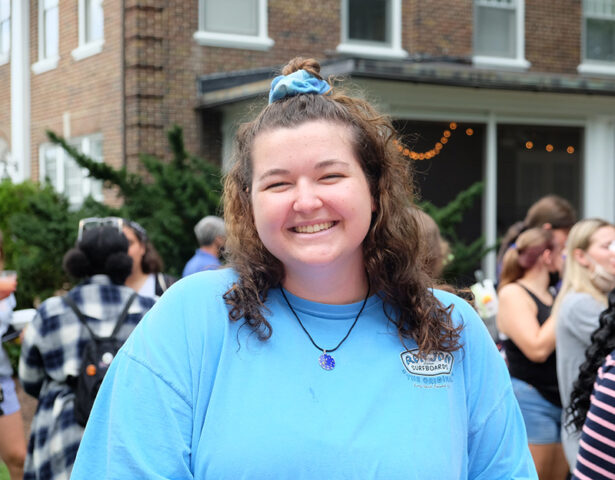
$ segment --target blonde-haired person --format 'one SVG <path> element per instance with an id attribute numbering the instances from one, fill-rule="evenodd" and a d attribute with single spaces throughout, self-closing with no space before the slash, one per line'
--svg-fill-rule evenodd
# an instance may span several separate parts
<path id="1" fill-rule="evenodd" d="M 26 454 L 26 442 L 24 434 L 23 420 L 13 378 L 13 369 L 6 351 L 0 345 L 0 457 L 8 468 L 12 480 L 22 479 L 23 475 L 23 467 Z M 5 277 L 0 279 L 0 337 L 5 333 L 10 324 L 12 315 L 16 302 L 13 294 L 17 287 L 16 277 Z M 2 232 L 0 230 L 0 273 L 4 268 L 4 256 Z"/>
<path id="2" fill-rule="evenodd" d="M 555 340 L 555 319 L 551 315 L 553 298 L 549 290 L 549 274 L 557 268 L 554 257 L 554 240 L 552 231 L 541 228 L 525 230 L 517 239 L 516 243 L 504 254 L 501 280 L 499 288 L 499 306 L 496 320 L 498 328 L 507 337 L 504 344 L 514 391 L 520 406 L 528 434 L 529 447 L 541 480 L 563 480 L 566 476 L 568 469 L 560 441 L 561 409 L 556 373 Z"/>
<path id="3" fill-rule="evenodd" d="M 270 102 L 254 120 L 238 128 L 234 163 L 225 180 L 224 200 L 229 268 L 199 272 L 180 280 L 162 297 L 116 357 L 101 387 L 81 445 L 71 480 L 98 478 L 176 478 L 309 479 L 314 478 L 385 479 L 527 479 L 536 478 L 522 421 L 505 366 L 484 326 L 469 304 L 452 294 L 430 289 L 431 282 L 419 258 L 420 231 L 409 210 L 413 183 L 409 164 L 396 147 L 397 136 L 390 121 L 363 100 L 348 96 L 322 79 L 317 61 L 294 59 L 272 83 Z"/>
<path id="4" fill-rule="evenodd" d="M 579 444 L 580 432 L 566 427 L 567 419 L 566 413 L 569 405 L 574 383 L 579 374 L 579 368 L 585 360 L 585 352 L 591 343 L 591 333 L 599 327 L 599 315 L 607 306 L 607 296 L 609 291 L 615 288 L 615 226 L 605 220 L 594 218 L 578 221 L 571 230 L 567 242 L 564 275 L 561 289 L 554 306 L 553 313 L 557 320 L 556 335 L 556 347 L 559 354 L 557 358 L 557 371 L 560 394 L 563 407 L 562 440 L 566 457 L 571 468 L 574 468 Z"/>

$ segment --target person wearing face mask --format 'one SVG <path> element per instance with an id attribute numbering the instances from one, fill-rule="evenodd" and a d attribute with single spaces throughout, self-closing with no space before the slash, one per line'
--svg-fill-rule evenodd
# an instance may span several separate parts
<path id="1" fill-rule="evenodd" d="M 566 259 L 562 287 L 553 308 L 553 315 L 557 318 L 556 333 L 557 369 L 559 389 L 563 407 L 562 430 L 562 442 L 569 465 L 574 467 L 579 444 L 580 433 L 566 426 L 568 423 L 567 412 L 574 383 L 578 376 L 580 365 L 585 361 L 585 352 L 591 343 L 591 334 L 599 325 L 599 315 L 607 307 L 607 295 L 615 286 L 615 225 L 600 219 L 593 218 L 580 221 L 571 229 L 566 248 Z"/>

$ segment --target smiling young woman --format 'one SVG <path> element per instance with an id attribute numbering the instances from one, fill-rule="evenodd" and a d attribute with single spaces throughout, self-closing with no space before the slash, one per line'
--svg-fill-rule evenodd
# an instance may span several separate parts
<path id="1" fill-rule="evenodd" d="M 241 126 L 237 134 L 233 166 L 226 177 L 224 196 L 228 268 L 192 275 L 178 282 L 163 296 L 111 365 L 89 421 L 72 478 L 145 478 L 288 479 L 339 478 L 374 479 L 477 478 L 536 479 L 521 418 L 504 362 L 480 320 L 469 304 L 449 293 L 430 289 L 433 283 L 424 266 L 421 232 L 412 213 L 412 168 L 393 143 L 398 138 L 389 119 L 378 113 L 364 100 L 347 96 L 321 78 L 316 60 L 293 59 L 272 82 L 269 104 L 253 121 Z"/>

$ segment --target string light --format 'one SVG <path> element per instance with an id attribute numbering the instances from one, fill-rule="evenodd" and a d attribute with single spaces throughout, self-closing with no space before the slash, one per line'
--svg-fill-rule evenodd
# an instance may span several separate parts
<path id="1" fill-rule="evenodd" d="M 528 140 L 525 144 L 526 149 L 532 149 L 534 145 L 533 142 L 529 141 Z"/>
<path id="2" fill-rule="evenodd" d="M 554 149 L 553 145 L 549 144 L 547 144 L 545 148 L 547 152 L 552 152 Z"/>
<path id="3" fill-rule="evenodd" d="M 574 147 L 572 146 L 568 146 L 566 150 L 568 154 L 573 154 L 575 151 Z"/>
<path id="4" fill-rule="evenodd" d="M 442 132 L 442 137 L 434 145 L 434 147 L 429 150 L 422 152 L 416 152 L 404 147 L 395 139 L 394 143 L 397 147 L 398 151 L 407 157 L 409 157 L 413 160 L 419 160 L 430 159 L 440 154 L 445 145 L 452 136 L 452 131 L 456 130 L 458 126 L 456 122 L 452 122 L 447 126 L 449 127 Z M 471 132 L 470 135 L 474 132 L 470 129 Z"/>
<path id="5" fill-rule="evenodd" d="M 473 129 L 469 128 L 467 129 L 466 130 L 466 135 L 468 136 L 472 136 L 474 133 Z"/>

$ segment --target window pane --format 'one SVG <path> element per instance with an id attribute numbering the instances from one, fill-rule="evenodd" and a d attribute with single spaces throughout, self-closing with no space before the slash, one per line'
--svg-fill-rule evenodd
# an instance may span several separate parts
<path id="1" fill-rule="evenodd" d="M 10 43 L 10 23 L 8 19 L 0 24 L 0 53 L 6 53 L 9 51 Z"/>
<path id="2" fill-rule="evenodd" d="M 205 0 L 204 20 L 205 30 L 210 32 L 229 33 L 247 35 L 258 35 L 258 8 L 259 0 Z"/>
<path id="3" fill-rule="evenodd" d="M 516 58 L 516 31 L 515 10 L 501 8 L 477 7 L 477 16 L 475 54 L 482 55 L 512 58 Z"/>
<path id="4" fill-rule="evenodd" d="M 83 198 L 82 190 L 83 178 L 83 173 L 81 169 L 72 157 L 65 156 L 64 172 L 65 190 L 65 194 L 72 203 Z"/>
<path id="5" fill-rule="evenodd" d="M 86 23 L 85 39 L 86 43 L 102 39 L 103 37 L 103 31 L 104 19 L 103 8 L 100 0 L 87 0 L 85 3 L 85 25 Z"/>
<path id="6" fill-rule="evenodd" d="M 51 9 L 49 8 L 57 7 L 58 3 L 58 0 L 44 0 L 43 5 L 43 9 L 46 10 Z"/>
<path id="7" fill-rule="evenodd" d="M 586 48 L 585 57 L 592 60 L 615 61 L 615 21 L 594 19 L 587 19 L 586 26 Z"/>
<path id="8" fill-rule="evenodd" d="M 390 41 L 388 33 L 391 28 L 387 28 L 389 23 L 390 0 L 348 0 L 348 40 L 355 40 L 386 43 Z"/>
<path id="9" fill-rule="evenodd" d="M 57 147 L 48 147 L 44 149 L 43 159 L 44 163 L 45 177 L 48 179 L 50 184 L 57 190 L 59 189 L 57 174 Z"/>
<path id="10" fill-rule="evenodd" d="M 44 27 L 44 58 L 54 57 L 58 55 L 58 7 L 54 7 L 44 11 L 43 15 Z"/>

